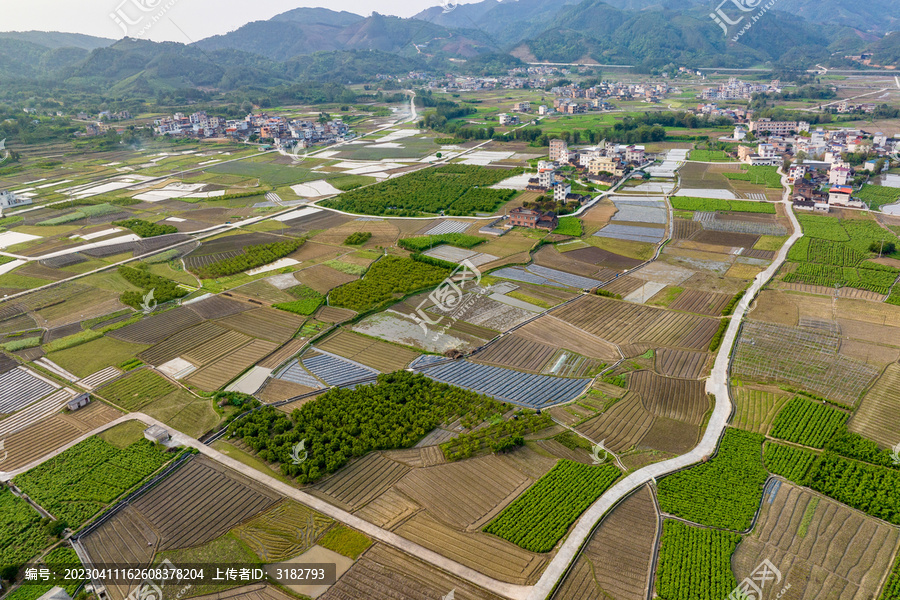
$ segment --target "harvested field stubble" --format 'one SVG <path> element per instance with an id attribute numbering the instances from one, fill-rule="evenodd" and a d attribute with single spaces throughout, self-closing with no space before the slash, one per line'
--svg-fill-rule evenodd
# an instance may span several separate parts
<path id="1" fill-rule="evenodd" d="M 578 431 L 595 442 L 605 441 L 605 446 L 614 452 L 621 452 L 639 444 L 654 422 L 656 417 L 646 409 L 639 394 L 631 392 L 604 413 L 578 426 Z"/>
<path id="2" fill-rule="evenodd" d="M 694 380 L 667 378 L 648 371 L 639 371 L 631 375 L 629 389 L 641 395 L 648 410 L 656 415 L 699 425 L 705 413 L 710 407 L 710 403 L 705 391 L 703 382 Z"/>
<path id="3" fill-rule="evenodd" d="M 782 573 L 785 583 L 790 582 L 792 597 L 801 598 L 829 597 L 854 599 L 875 598 L 882 580 L 890 568 L 892 556 L 899 542 L 897 529 L 791 484 L 783 484 L 772 502 L 763 502 L 759 520 L 751 535 L 746 536 L 733 557 L 734 572 L 739 577 L 749 576 L 763 559 L 769 558 Z"/>
<path id="4" fill-rule="evenodd" d="M 640 341 L 657 345 L 705 351 L 719 325 L 717 320 L 638 305 L 596 296 L 585 296 L 555 312 L 556 317 L 599 337 L 618 344 L 626 344 Z"/>
<path id="5" fill-rule="evenodd" d="M 271 506 L 277 499 L 277 495 L 242 476 L 204 458 L 193 459 L 132 504 L 134 508 L 154 526 L 161 536 L 159 548 L 163 550 L 196 546 L 215 539 L 245 519 Z"/>
<path id="6" fill-rule="evenodd" d="M 358 600 L 363 597 L 369 600 L 432 600 L 445 596 L 451 591 L 462 600 L 503 600 L 500 596 L 493 594 L 423 563 L 390 547 L 378 544 L 373 547 L 334 585 L 322 596 L 320 600 Z"/>
<path id="7" fill-rule="evenodd" d="M 606 596 L 622 600 L 646 600 L 650 575 L 651 563 L 659 529 L 659 518 L 649 487 L 643 487 L 625 500 L 601 521 L 600 525 L 589 539 L 574 568 L 563 581 L 558 592 L 553 596 L 554 600 L 591 600 Z"/>
<path id="8" fill-rule="evenodd" d="M 893 448 L 897 443 L 898 437 L 895 424 L 900 423 L 900 365 L 895 363 L 888 366 L 883 374 L 863 399 L 859 409 L 849 421 L 848 428 L 852 431 L 877 442 L 880 446 Z"/>

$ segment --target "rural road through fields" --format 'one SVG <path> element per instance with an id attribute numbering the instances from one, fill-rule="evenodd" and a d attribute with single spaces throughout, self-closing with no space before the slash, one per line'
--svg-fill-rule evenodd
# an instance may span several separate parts
<path id="1" fill-rule="evenodd" d="M 202 443 L 143 413 L 129 413 L 84 435 L 51 453 L 25 466 L 10 472 L 0 472 L 0 482 L 8 482 L 16 476 L 36 467 L 81 442 L 116 425 L 133 420 L 141 421 L 148 426 L 157 425 L 167 430 L 176 444 L 197 449 L 201 454 L 258 482 L 283 495 L 364 533 L 373 539 L 398 549 L 436 567 L 493 593 L 514 600 L 525 600 L 531 588 L 499 581 L 445 557 L 336 507 L 323 500 L 295 488 L 238 461 Z"/>
<path id="2" fill-rule="evenodd" d="M 583 514 L 529 595 L 527 600 L 545 600 L 550 596 L 603 516 L 618 503 L 641 486 L 660 477 L 700 462 L 704 457 L 714 454 L 732 411 L 732 406 L 728 386 L 728 372 L 732 350 L 742 320 L 755 296 L 777 271 L 785 260 L 790 247 L 803 235 L 790 203 L 790 188 L 787 184 L 787 175 L 782 175 L 782 185 L 784 189 L 782 202 L 794 228 L 793 233 L 778 253 L 770 267 L 758 275 L 734 311 L 732 318 L 719 350 L 711 376 L 707 381 L 706 391 L 716 397 L 714 410 L 700 444 L 687 454 L 642 468 L 621 480 L 609 490 Z"/>

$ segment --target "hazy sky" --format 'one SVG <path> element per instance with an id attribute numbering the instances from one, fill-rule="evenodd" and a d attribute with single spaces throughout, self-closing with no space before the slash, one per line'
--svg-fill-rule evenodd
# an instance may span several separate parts
<path id="1" fill-rule="evenodd" d="M 440 0 L 291 0 L 29 0 L 0 0 L 0 31 L 25 31 L 30 30 L 75 32 L 116 39 L 123 38 L 127 27 L 131 36 L 160 41 L 166 40 L 186 43 L 235 29 L 248 22 L 268 19 L 275 15 L 297 7 L 324 6 L 333 10 L 345 10 L 366 16 L 373 11 L 401 16 L 411 16 L 431 6 L 440 5 Z"/>

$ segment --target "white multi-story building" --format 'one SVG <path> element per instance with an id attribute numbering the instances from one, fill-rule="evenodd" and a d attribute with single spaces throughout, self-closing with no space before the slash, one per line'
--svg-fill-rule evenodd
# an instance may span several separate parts
<path id="1" fill-rule="evenodd" d="M 847 183 L 850 177 L 850 168 L 848 164 L 844 162 L 835 162 L 832 166 L 829 172 L 829 183 L 834 186 L 846 186 Z"/>
<path id="2" fill-rule="evenodd" d="M 571 185 L 568 183 L 563 183 L 561 182 L 554 186 L 554 201 L 559 202 L 565 203 L 567 197 L 571 192 Z"/>

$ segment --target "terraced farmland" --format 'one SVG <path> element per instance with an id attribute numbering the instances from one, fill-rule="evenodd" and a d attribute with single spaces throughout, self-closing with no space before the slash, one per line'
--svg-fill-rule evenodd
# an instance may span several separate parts
<path id="1" fill-rule="evenodd" d="M 596 442 L 605 441 L 604 446 L 615 452 L 621 452 L 637 446 L 655 422 L 655 416 L 647 410 L 639 394 L 631 392 L 602 414 L 587 421 L 577 427 L 579 432 Z"/>
<path id="2" fill-rule="evenodd" d="M 778 413 L 791 397 L 790 395 L 744 387 L 734 387 L 733 392 L 735 407 L 735 412 L 732 423 L 735 427 L 761 434 L 766 434 Z"/>
<path id="3" fill-rule="evenodd" d="M 858 600 L 876 597 L 882 579 L 891 568 L 891 557 L 898 545 L 898 530 L 837 503 L 790 484 L 783 484 L 771 502 L 763 502 L 759 519 L 752 533 L 744 538 L 733 558 L 734 573 L 740 578 L 747 577 L 764 558 L 769 558 L 784 576 L 783 586 L 790 582 L 792 598 L 809 598 L 831 597 Z"/>
<path id="4" fill-rule="evenodd" d="M 619 344 L 642 342 L 654 345 L 705 351 L 719 325 L 718 320 L 681 313 L 677 313 L 596 296 L 585 296 L 553 313 L 556 317 L 600 338 Z"/>
<path id="5" fill-rule="evenodd" d="M 277 344 L 263 340 L 253 340 L 248 344 L 220 358 L 210 365 L 195 372 L 188 378 L 188 382 L 206 391 L 213 391 L 224 385 L 245 370 L 278 348 Z"/>
<path id="6" fill-rule="evenodd" d="M 305 317 L 270 308 L 258 308 L 220 319 L 217 322 L 229 328 L 253 337 L 261 338 L 273 342 L 284 343 L 291 339 L 305 321 Z"/>
<path id="7" fill-rule="evenodd" d="M 473 569 L 500 580 L 521 585 L 534 584 L 546 564 L 546 559 L 540 555 L 526 551 L 512 544 L 497 538 L 477 533 L 465 533 L 447 526 L 425 513 L 418 513 L 398 527 L 396 532 L 405 538 L 441 554 Z"/>
<path id="8" fill-rule="evenodd" d="M 848 428 L 852 431 L 877 442 L 884 447 L 892 447 L 900 441 L 895 425 L 900 422 L 900 365 L 893 363 L 886 368 L 883 374 L 865 396 L 858 410 L 849 421 Z"/>
<path id="9" fill-rule="evenodd" d="M 345 330 L 341 330 L 325 340 L 316 344 L 317 348 L 346 358 L 362 364 L 381 372 L 388 373 L 406 368 L 419 354 L 411 350 L 364 336 Z"/>
<path id="10" fill-rule="evenodd" d="M 576 352 L 581 355 L 598 359 L 607 363 L 615 362 L 622 357 L 614 345 L 607 341 L 584 331 L 570 324 L 551 315 L 546 315 L 525 325 L 516 331 L 515 335 L 519 336 L 528 340 L 565 348 Z"/>
<path id="11" fill-rule="evenodd" d="M 721 315 L 722 311 L 731 300 L 732 296 L 728 294 L 724 294 L 693 289 L 687 289 L 679 295 L 676 299 L 669 307 L 671 309 L 712 316 L 717 316 Z"/>
<path id="12" fill-rule="evenodd" d="M 656 369 L 660 374 L 665 376 L 686 379 L 697 379 L 702 375 L 709 357 L 708 353 L 662 348 L 656 352 Z"/>
<path id="13" fill-rule="evenodd" d="M 204 320 L 188 306 L 182 306 L 143 319 L 135 323 L 109 333 L 109 336 L 123 341 L 142 344 L 156 344 L 184 330 L 199 324 Z"/>
<path id="14" fill-rule="evenodd" d="M 91 560 L 100 564 L 128 564 L 137 567 L 149 566 L 158 547 L 159 538 L 149 523 L 129 505 L 118 510 L 116 514 L 90 533 L 80 539 Z M 107 580 L 105 584 L 114 600 L 124 600 L 131 592 L 133 585 L 117 585 Z"/>
<path id="15" fill-rule="evenodd" d="M 524 492 L 532 480 L 496 456 L 487 456 L 474 459 L 414 470 L 408 474 L 397 484 L 396 489 L 424 508 L 442 522 L 459 529 L 470 529 L 479 524 L 507 499 L 512 499 L 518 493 Z"/>
<path id="16" fill-rule="evenodd" d="M 542 368 L 558 349 L 553 346 L 523 338 L 515 334 L 511 334 L 494 343 L 486 350 L 477 354 L 474 359 L 478 362 L 536 373 L 541 372 Z"/>
<path id="17" fill-rule="evenodd" d="M 176 386 L 150 369 L 142 369 L 103 387 L 96 391 L 99 395 L 127 411 L 137 411 L 146 405 L 177 390 Z"/>
<path id="18" fill-rule="evenodd" d="M 254 338 L 239 332 L 227 330 L 223 330 L 223 333 L 181 354 L 181 357 L 187 360 L 197 366 L 205 365 L 228 353 L 241 348 L 247 344 Z"/>
<path id="19" fill-rule="evenodd" d="M 652 558 L 659 531 L 659 517 L 649 488 L 643 487 L 627 498 L 602 520 L 595 532 L 590 536 L 582 553 L 554 596 L 553 600 L 594 600 L 600 597 L 611 597 L 620 600 L 645 600 L 650 579 Z"/>
<path id="20" fill-rule="evenodd" d="M 22 422 L 16 424 L 13 420 L 21 413 L 0 422 L 0 426 L 9 426 L 8 430 L 1 434 L 8 457 L 2 463 L 3 470 L 12 470 L 20 468 L 72 442 L 82 435 L 121 416 L 120 412 L 100 402 L 94 402 L 73 414 L 55 414 L 37 421 L 26 420 L 30 424 L 18 429 Z M 47 402 L 58 408 L 69 398 L 67 393 L 62 400 L 55 395 L 40 403 Z M 50 401 L 55 396 L 56 400 Z"/>
<path id="21" fill-rule="evenodd" d="M 274 504 L 278 498 L 275 493 L 261 487 L 242 476 L 204 458 L 200 457 L 193 459 L 132 504 L 135 509 L 151 523 L 160 536 L 159 549 L 164 550 L 196 546 L 215 539 L 242 521 Z"/>
<path id="22" fill-rule="evenodd" d="M 648 411 L 655 415 L 699 425 L 704 415 L 710 408 L 710 402 L 705 392 L 704 383 L 696 380 L 677 379 L 664 377 L 649 371 L 639 371 L 631 374 L 630 378 L 629 389 L 641 395 Z"/>
<path id="23" fill-rule="evenodd" d="M 387 546 L 376 544 L 362 557 L 319 599 L 324 600 L 358 600 L 363 597 L 369 600 L 432 600 L 443 597 L 452 591 L 454 595 L 462 600 L 503 600 L 500 596 L 493 594 L 417 560 Z"/>
<path id="24" fill-rule="evenodd" d="M 373 453 L 352 463 L 313 487 L 313 491 L 325 496 L 332 502 L 348 510 L 353 510 L 365 504 L 386 491 L 410 471 L 409 467 L 386 458 L 378 453 Z"/>
<path id="25" fill-rule="evenodd" d="M 191 309 L 204 319 L 216 319 L 240 313 L 253 308 L 253 305 L 230 298 L 224 295 L 215 295 L 204 299 L 197 302 L 193 302 L 189 305 Z"/>
<path id="26" fill-rule="evenodd" d="M 207 321 L 178 333 L 158 344 L 143 352 L 138 356 L 146 363 L 158 366 L 182 355 L 227 332 L 225 328 Z"/>
<path id="27" fill-rule="evenodd" d="M 334 521 L 303 505 L 288 500 L 280 503 L 239 526 L 233 530 L 234 535 L 250 548 L 262 559 L 267 562 L 285 561 L 309 549 Z"/>

